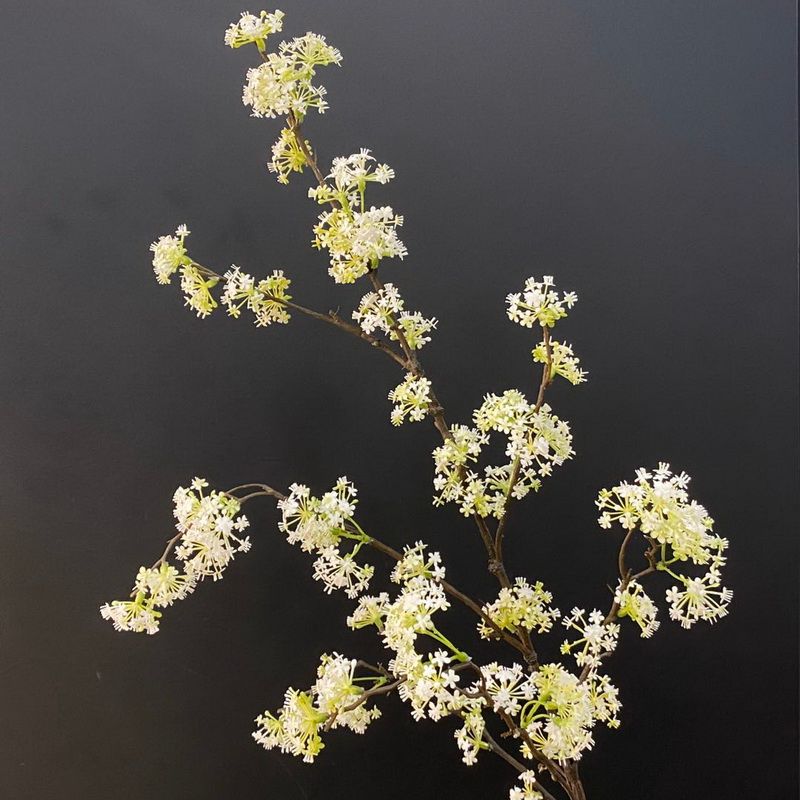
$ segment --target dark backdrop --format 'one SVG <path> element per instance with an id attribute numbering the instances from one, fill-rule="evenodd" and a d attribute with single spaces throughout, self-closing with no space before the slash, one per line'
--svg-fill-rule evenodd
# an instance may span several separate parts
<path id="1" fill-rule="evenodd" d="M 452 575 L 484 599 L 495 591 L 472 528 L 453 510 L 430 505 L 432 427 L 390 427 L 386 393 L 400 376 L 366 347 L 299 318 L 286 328 L 263 330 L 219 316 L 202 322 L 183 309 L 176 288 L 155 285 L 147 247 L 154 238 L 187 221 L 195 257 L 224 268 L 232 261 L 257 274 L 284 265 L 309 305 L 349 309 L 360 290 L 335 287 L 325 274 L 325 258 L 308 247 L 315 212 L 302 179 L 283 189 L 263 167 L 279 124 L 250 118 L 239 100 L 243 74 L 255 54 L 223 48 L 222 31 L 241 9 L 236 2 L 4 2 L 2 32 L 2 402 L 0 606 L 1 795 L 14 799 L 201 798 L 504 797 L 512 775 L 489 756 L 471 771 L 460 763 L 449 724 L 414 723 L 395 699 L 366 737 L 335 733 L 315 766 L 259 749 L 249 738 L 255 714 L 279 705 L 285 685 L 308 686 L 320 651 L 379 655 L 372 636 L 346 632 L 347 600 L 325 597 L 310 578 L 310 560 L 276 535 L 274 510 L 255 511 L 255 546 L 225 576 L 171 610 L 156 637 L 117 634 L 97 615 L 100 602 L 123 595 L 139 565 L 154 560 L 171 528 L 171 491 L 199 473 L 221 487 L 248 480 L 306 481 L 321 491 L 344 472 L 361 488 L 363 520 L 397 545 L 424 537 L 444 552 Z M 592 375 L 584 388 L 554 387 L 550 402 L 573 424 L 578 455 L 515 513 L 507 550 L 512 570 L 546 581 L 563 607 L 606 605 L 618 539 L 596 528 L 595 492 L 662 458 L 695 476 L 693 490 L 732 542 L 727 581 L 737 592 L 730 618 L 685 632 L 667 621 L 649 643 L 627 628 L 611 669 L 625 703 L 619 732 L 600 731 L 583 767 L 592 800 L 793 796 L 796 788 L 797 594 L 794 6 L 785 0 L 750 2 L 289 2 L 285 33 L 322 32 L 345 53 L 343 67 L 324 71 L 332 109 L 306 126 L 325 160 L 367 145 L 397 169 L 397 182 L 375 195 L 405 214 L 409 259 L 385 268 L 416 306 L 442 320 L 425 358 L 452 421 L 464 420 L 486 391 L 531 385 L 530 336 L 504 318 L 503 297 L 531 274 L 551 273 L 582 298 L 564 328 Z"/>

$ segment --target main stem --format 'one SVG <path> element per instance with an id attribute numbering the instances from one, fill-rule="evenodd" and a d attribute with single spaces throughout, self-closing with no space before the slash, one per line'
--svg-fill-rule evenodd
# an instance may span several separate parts
<path id="1" fill-rule="evenodd" d="M 486 551 L 489 572 L 495 577 L 502 588 L 509 588 L 511 584 L 502 556 L 502 540 L 504 524 L 501 520 L 498 524 L 498 529 L 493 535 L 486 521 L 477 514 L 473 514 L 473 519 Z M 404 367 L 417 378 L 427 378 L 426 373 L 416 352 L 410 345 L 402 329 L 392 314 L 389 319 L 392 332 L 399 344 L 405 358 Z M 291 112 L 289 118 L 289 127 L 296 141 L 319 185 L 327 186 L 325 177 L 312 150 L 308 145 L 302 133 L 302 122 Z M 453 437 L 445 415 L 444 408 L 433 390 L 431 382 L 429 412 L 434 424 L 444 442 Z M 523 631 L 520 637 L 526 661 L 531 669 L 538 667 L 538 657 L 527 631 Z M 541 405 L 544 390 L 549 382 L 549 357 L 543 372 L 536 409 Z M 367 274 L 375 292 L 380 292 L 385 288 L 375 268 Z M 519 474 L 519 467 L 509 488 L 506 505 L 510 502 L 513 486 Z M 545 339 L 547 343 L 549 355 L 549 340 Z"/>

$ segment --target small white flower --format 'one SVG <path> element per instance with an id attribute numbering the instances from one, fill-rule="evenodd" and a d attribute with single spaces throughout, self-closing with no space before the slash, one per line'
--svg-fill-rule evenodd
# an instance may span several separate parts
<path id="1" fill-rule="evenodd" d="M 527 771 L 520 774 L 519 777 L 522 782 L 522 787 L 514 786 L 509 793 L 509 800 L 542 800 L 543 796 L 539 791 L 535 789 L 536 781 L 535 773 L 532 771 Z"/>

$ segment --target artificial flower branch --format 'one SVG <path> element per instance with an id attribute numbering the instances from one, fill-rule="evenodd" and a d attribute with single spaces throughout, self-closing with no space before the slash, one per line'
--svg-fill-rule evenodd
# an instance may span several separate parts
<path id="1" fill-rule="evenodd" d="M 482 752 L 493 751 L 515 770 L 518 782 L 508 791 L 509 800 L 586 799 L 578 763 L 594 745 L 597 726 L 618 727 L 619 693 L 603 667 L 617 647 L 621 623 L 629 619 L 647 639 L 659 628 L 658 605 L 643 589 L 643 578 L 661 574 L 675 582 L 665 593 L 670 618 L 685 628 L 725 617 L 733 593 L 720 582 L 729 542 L 713 533 L 713 519 L 688 493 L 689 477 L 662 463 L 597 494 L 600 528 L 624 530 L 617 557 L 617 583 L 608 612 L 577 607 L 563 615 L 542 581 L 509 577 L 503 555 L 511 505 L 540 490 L 544 481 L 574 455 L 571 430 L 544 399 L 556 379 L 577 386 L 587 377 L 571 345 L 553 333 L 577 302 L 576 293 L 556 291 L 553 276 L 528 277 L 522 290 L 506 295 L 506 313 L 511 322 L 542 334 L 530 355 L 542 372 L 533 403 L 518 388 L 487 394 L 467 424 L 450 424 L 418 354 L 431 340 L 439 320 L 408 308 L 396 284 L 381 280 L 385 262 L 408 255 L 398 233 L 404 219 L 390 206 L 370 206 L 365 198 L 370 184 L 386 185 L 395 173 L 365 150 L 334 159 L 327 175 L 302 127 L 308 113 L 327 109 L 326 89 L 316 82 L 319 68 L 341 64 L 341 52 L 313 32 L 269 48 L 268 40 L 283 28 L 283 12 L 244 13 L 225 33 L 225 43 L 234 48 L 255 45 L 262 63 L 248 70 L 242 98 L 255 117 L 285 118 L 268 166 L 282 185 L 308 168 L 316 180 L 308 195 L 321 206 L 312 246 L 328 252 L 329 274 L 338 285 L 364 281 L 370 286 L 348 320 L 301 305 L 290 296 L 291 280 L 279 269 L 260 281 L 234 266 L 222 275 L 196 262 L 186 250 L 186 225 L 152 243 L 154 273 L 166 285 L 178 274 L 186 305 L 204 319 L 222 304 L 234 319 L 249 311 L 258 327 L 288 323 L 294 313 L 324 322 L 378 349 L 404 370 L 404 380 L 389 392 L 393 426 L 430 418 L 442 441 L 434 450 L 433 505 L 451 505 L 475 524 L 500 591 L 492 601 L 481 604 L 448 581 L 441 555 L 419 540 L 401 551 L 367 534 L 356 519 L 357 488 L 344 476 L 319 497 L 297 482 L 285 494 L 263 483 L 247 483 L 219 492 L 199 477 L 172 495 L 177 531 L 153 566 L 139 568 L 130 597 L 102 605 L 101 614 L 119 630 L 156 634 L 165 609 L 190 595 L 204 579 L 220 580 L 237 555 L 251 549 L 244 503 L 262 497 L 276 501 L 281 517 L 278 528 L 288 541 L 313 557 L 313 576 L 328 594 L 339 590 L 356 603 L 347 627 L 373 629 L 391 656 L 386 667 L 335 653 L 321 655 L 314 683 L 306 690 L 287 689 L 281 709 L 258 716 L 253 737 L 260 744 L 313 762 L 325 747 L 324 737 L 340 727 L 361 735 L 381 713 L 375 702 L 391 694 L 410 706 L 413 719 L 456 720 L 455 740 L 465 765 L 474 764 Z M 510 646 L 520 663 L 481 663 L 442 631 L 437 621 L 454 600 L 473 612 L 479 638 Z M 392 590 L 368 594 L 375 568 L 362 559 L 372 549 L 390 559 Z M 634 572 L 625 556 L 635 539 L 644 543 L 646 566 Z M 486 447 L 495 435 L 506 439 L 501 463 L 487 463 Z M 554 659 L 546 636 L 562 626 L 568 633 Z M 498 744 L 497 737 L 514 743 L 517 753 Z"/>

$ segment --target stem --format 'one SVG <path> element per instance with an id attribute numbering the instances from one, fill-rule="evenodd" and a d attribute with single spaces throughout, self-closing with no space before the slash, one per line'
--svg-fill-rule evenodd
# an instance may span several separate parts
<path id="1" fill-rule="evenodd" d="M 385 354 L 403 368 L 407 368 L 407 361 L 393 348 L 381 339 L 365 332 L 360 327 L 344 320 L 335 312 L 323 313 L 285 299 L 277 297 L 268 293 L 264 293 L 269 299 L 306 316 L 333 326 L 364 341 Z M 209 277 L 213 277 L 223 282 L 225 277 L 206 267 L 193 261 L 193 266 Z"/>
<path id="2" fill-rule="evenodd" d="M 502 564 L 503 558 L 502 551 L 503 541 L 513 490 L 519 477 L 521 464 L 520 460 L 517 456 L 513 463 L 503 507 L 503 513 L 498 523 L 495 534 L 494 543 L 496 557 Z M 552 353 L 550 341 L 550 332 L 548 327 L 542 325 L 543 339 L 545 345 L 546 357 L 542 370 L 536 403 L 533 409 L 534 413 L 538 412 L 543 404 L 546 389 L 552 381 L 551 371 L 552 367 Z"/>
<path id="3" fill-rule="evenodd" d="M 417 378 L 427 378 L 426 374 L 414 349 L 410 346 L 402 329 L 392 314 L 388 314 L 391 329 L 400 345 L 406 359 L 406 368 Z M 431 384 L 429 391 L 431 402 L 428 409 L 433 419 L 435 426 L 445 441 L 451 438 L 450 430 L 444 415 L 444 409 L 435 394 Z M 376 292 L 381 292 L 385 288 L 375 269 L 368 273 L 369 280 Z"/>
<path id="4" fill-rule="evenodd" d="M 473 518 L 487 552 L 489 571 L 495 576 L 502 587 L 507 588 L 511 586 L 502 558 L 502 554 L 498 555 L 494 540 L 485 521 L 474 513 Z M 393 355 L 393 359 L 417 378 L 427 378 L 425 371 L 415 351 L 409 344 L 404 332 L 393 315 L 389 315 L 390 328 L 400 345 L 405 361 Z M 319 185 L 326 186 L 326 179 L 320 168 L 315 156 L 307 144 L 302 132 L 301 121 L 290 111 L 289 124 L 296 141 Z M 429 411 L 437 430 L 444 442 L 453 437 L 444 414 L 444 408 L 435 393 L 430 382 L 429 392 L 431 399 Z M 539 391 L 535 410 L 539 409 L 543 400 L 544 390 L 550 381 L 549 366 L 551 360 L 549 338 L 549 330 L 543 328 L 548 357 Z M 531 643 L 529 634 L 524 632 L 521 642 L 521 650 L 530 666 L 538 665 L 538 657 Z M 385 288 L 375 268 L 367 274 L 375 292 L 380 292 Z M 330 203 L 335 207 L 340 205 L 333 199 Z M 359 337 L 363 338 L 359 327 Z"/>
<path id="5" fill-rule="evenodd" d="M 483 731 L 483 739 L 488 745 L 490 750 L 502 758 L 520 773 L 530 771 L 528 766 L 524 765 L 499 745 L 487 730 Z M 557 800 L 538 780 L 534 779 L 533 784 L 534 788 L 542 794 L 543 800 Z"/>
<path id="6" fill-rule="evenodd" d="M 626 565 L 626 550 L 632 539 L 635 529 L 631 527 L 627 532 L 620 546 L 617 561 L 618 570 L 620 578 L 620 590 L 624 591 L 632 582 L 657 571 L 655 557 L 658 548 L 655 542 L 648 537 L 650 545 L 645 554 L 649 566 L 632 575 L 630 570 Z M 620 604 L 614 599 L 603 621 L 603 626 L 610 624 L 617 616 Z M 585 681 L 591 671 L 591 667 L 587 664 L 583 669 L 579 678 L 581 682 Z M 611 653 L 605 653 L 601 657 L 607 657 Z"/>
<path id="7" fill-rule="evenodd" d="M 565 774 L 566 780 L 562 785 L 569 796 L 570 800 L 586 800 L 586 795 L 579 774 L 578 762 L 572 760 L 568 766 Z"/>

